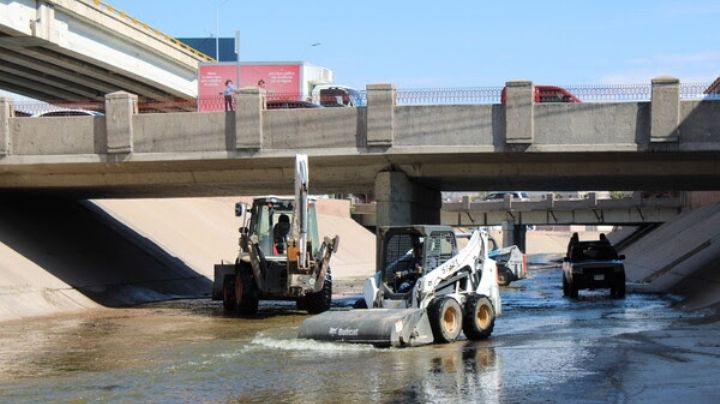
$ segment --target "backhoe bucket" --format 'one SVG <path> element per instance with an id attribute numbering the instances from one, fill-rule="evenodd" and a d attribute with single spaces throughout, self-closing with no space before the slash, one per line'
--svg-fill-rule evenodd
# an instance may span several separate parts
<path id="1" fill-rule="evenodd" d="M 299 327 L 298 338 L 353 343 L 366 343 L 381 347 L 396 347 L 417 346 L 433 343 L 432 331 L 426 310 L 422 309 L 358 309 L 347 311 L 328 311 L 305 320 Z"/>

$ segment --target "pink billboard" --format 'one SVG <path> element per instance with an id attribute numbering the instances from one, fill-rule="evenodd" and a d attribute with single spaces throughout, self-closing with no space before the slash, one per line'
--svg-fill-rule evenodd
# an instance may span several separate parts
<path id="1" fill-rule="evenodd" d="M 237 88 L 258 86 L 259 81 L 263 79 L 269 98 L 273 95 L 286 99 L 301 99 L 302 95 L 301 74 L 301 64 L 240 64 L 240 85 L 237 85 L 237 64 L 204 64 L 200 66 L 198 77 L 198 111 L 223 111 L 223 92 L 226 80 L 232 80 Z"/>

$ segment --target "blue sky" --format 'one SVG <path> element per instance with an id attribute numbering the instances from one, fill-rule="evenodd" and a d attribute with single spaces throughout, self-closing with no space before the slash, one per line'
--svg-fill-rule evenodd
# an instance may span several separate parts
<path id="1" fill-rule="evenodd" d="M 108 3 L 171 35 L 179 37 L 215 35 L 219 8 L 220 36 L 233 36 L 237 29 L 241 34 L 241 60 L 246 61 L 279 61 L 302 60 L 333 69 L 336 82 L 362 88 L 369 82 L 390 82 L 401 88 L 497 86 L 510 79 L 525 78 L 540 83 L 567 85 L 609 83 L 647 83 L 653 77 L 664 74 L 676 76 L 684 82 L 708 82 L 720 75 L 720 1 L 603 0 L 527 1 L 516 0 L 496 1 L 375 1 L 278 0 L 271 2 L 236 0 L 199 1 L 195 0 L 113 0 Z"/>

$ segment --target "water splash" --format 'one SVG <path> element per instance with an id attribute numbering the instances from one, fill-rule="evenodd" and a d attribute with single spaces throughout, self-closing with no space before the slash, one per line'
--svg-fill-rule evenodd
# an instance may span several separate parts
<path id="1" fill-rule="evenodd" d="M 355 352 L 360 352 L 381 351 L 371 345 L 361 344 L 346 344 L 331 342 L 324 342 L 312 340 L 300 339 L 280 339 L 267 336 L 262 333 L 258 333 L 249 343 L 254 346 L 276 350 L 281 350 L 303 352 L 322 353 L 329 354 Z"/>

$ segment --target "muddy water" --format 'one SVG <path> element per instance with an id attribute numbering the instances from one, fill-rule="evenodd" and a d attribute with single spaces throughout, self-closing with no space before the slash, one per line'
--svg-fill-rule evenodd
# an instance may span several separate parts
<path id="1" fill-rule="evenodd" d="M 277 304 L 261 306 L 261 318 L 243 319 L 224 316 L 219 303 L 205 300 L 173 302 L 139 308 L 105 311 L 78 316 L 3 324 L 0 330 L 0 401 L 122 401 L 179 402 L 200 401 L 328 402 L 349 401 L 455 401 L 460 398 L 479 402 L 534 401 L 539 391 L 549 394 L 556 388 L 591 379 L 601 371 L 590 365 L 604 347 L 612 351 L 612 337 L 620 334 L 662 329 L 682 315 L 670 307 L 670 297 L 630 294 L 623 300 L 608 300 L 606 291 L 591 292 L 581 291 L 582 300 L 573 302 L 562 297 L 560 272 L 557 268 L 535 269 L 529 278 L 503 290 L 504 315 L 498 319 L 492 338 L 481 342 L 458 341 L 452 344 L 406 349 L 377 349 L 370 346 L 321 343 L 294 339 L 298 325 L 306 316 Z"/>

